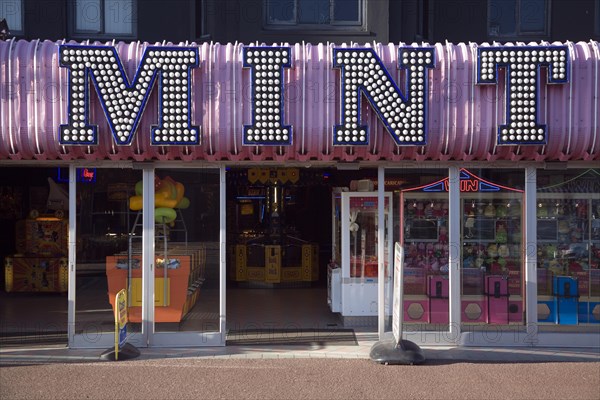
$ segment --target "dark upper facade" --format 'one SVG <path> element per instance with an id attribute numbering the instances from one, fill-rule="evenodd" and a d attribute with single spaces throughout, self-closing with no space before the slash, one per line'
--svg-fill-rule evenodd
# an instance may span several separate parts
<path id="1" fill-rule="evenodd" d="M 26 39 L 112 40 L 160 42 L 210 41 L 224 43 L 232 42 L 255 43 L 311 43 L 420 42 L 475 42 L 584 41 L 600 38 L 600 0 L 310 0 L 30 0 L 0 0 L 0 18 L 6 18 L 13 37 Z"/>

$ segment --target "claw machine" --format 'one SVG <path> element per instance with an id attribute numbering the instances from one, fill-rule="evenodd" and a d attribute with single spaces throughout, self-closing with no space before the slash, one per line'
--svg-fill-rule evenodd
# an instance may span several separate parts
<path id="1" fill-rule="evenodd" d="M 384 215 L 385 267 L 385 277 L 378 277 L 378 258 L 377 254 L 378 242 L 378 192 L 354 192 L 334 190 L 332 202 L 333 214 L 332 222 L 333 242 L 333 250 L 332 261 L 328 269 L 328 301 L 332 311 L 341 313 L 344 322 L 354 324 L 369 321 L 359 319 L 352 321 L 347 318 L 360 317 L 376 317 L 378 309 L 378 279 L 385 279 L 386 285 L 391 285 L 390 267 L 393 253 L 392 216 L 392 200 L 391 193 L 385 193 Z M 376 322 L 376 318 L 371 321 Z"/>
<path id="2" fill-rule="evenodd" d="M 469 324 L 522 324 L 524 320 L 524 290 L 522 224 L 522 205 L 524 193 L 521 189 L 505 186 L 485 180 L 465 169 L 460 170 L 461 222 L 461 266 L 460 270 L 461 292 L 461 322 Z M 405 247 L 404 288 L 404 321 L 431 324 L 449 324 L 449 252 L 448 177 L 431 183 L 401 191 L 401 202 L 402 218 L 401 241 Z"/>

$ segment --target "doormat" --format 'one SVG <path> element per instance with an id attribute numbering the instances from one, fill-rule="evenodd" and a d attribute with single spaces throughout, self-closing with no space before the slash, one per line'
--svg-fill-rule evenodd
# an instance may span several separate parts
<path id="1" fill-rule="evenodd" d="M 250 329 L 248 330 L 230 330 L 227 335 L 226 340 L 226 345 L 232 345 L 236 346 L 247 345 L 308 345 L 331 346 L 357 346 L 358 343 L 353 329 Z"/>
<path id="2" fill-rule="evenodd" d="M 15 347 L 26 346 L 49 345 L 66 345 L 68 342 L 68 336 L 67 332 L 13 332 L 0 334 L 0 347 Z"/>

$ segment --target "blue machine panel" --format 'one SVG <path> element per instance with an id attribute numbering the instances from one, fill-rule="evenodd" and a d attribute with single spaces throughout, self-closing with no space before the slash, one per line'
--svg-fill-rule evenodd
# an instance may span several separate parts
<path id="1" fill-rule="evenodd" d="M 578 281 L 572 277 L 558 276 L 553 278 L 553 293 L 555 301 L 557 318 L 557 323 L 563 325 L 574 325 L 578 324 L 578 302 L 579 298 Z"/>

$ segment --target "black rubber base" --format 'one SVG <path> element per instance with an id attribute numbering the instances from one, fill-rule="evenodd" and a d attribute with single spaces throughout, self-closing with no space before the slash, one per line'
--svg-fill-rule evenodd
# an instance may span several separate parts
<path id="1" fill-rule="evenodd" d="M 395 339 L 387 339 L 389 340 L 378 341 L 371 347 L 370 356 L 371 360 L 381 364 L 392 365 L 416 365 L 424 363 L 426 359 L 420 347 L 411 341 L 403 340 L 398 344 Z"/>
<path id="2" fill-rule="evenodd" d="M 129 343 L 126 343 L 123 348 L 119 350 L 118 355 L 118 360 L 115 360 L 115 351 L 114 347 L 107 350 L 101 354 L 100 358 L 104 360 L 115 361 L 120 361 L 132 359 L 137 357 L 140 355 L 140 351 L 136 347 Z"/>

